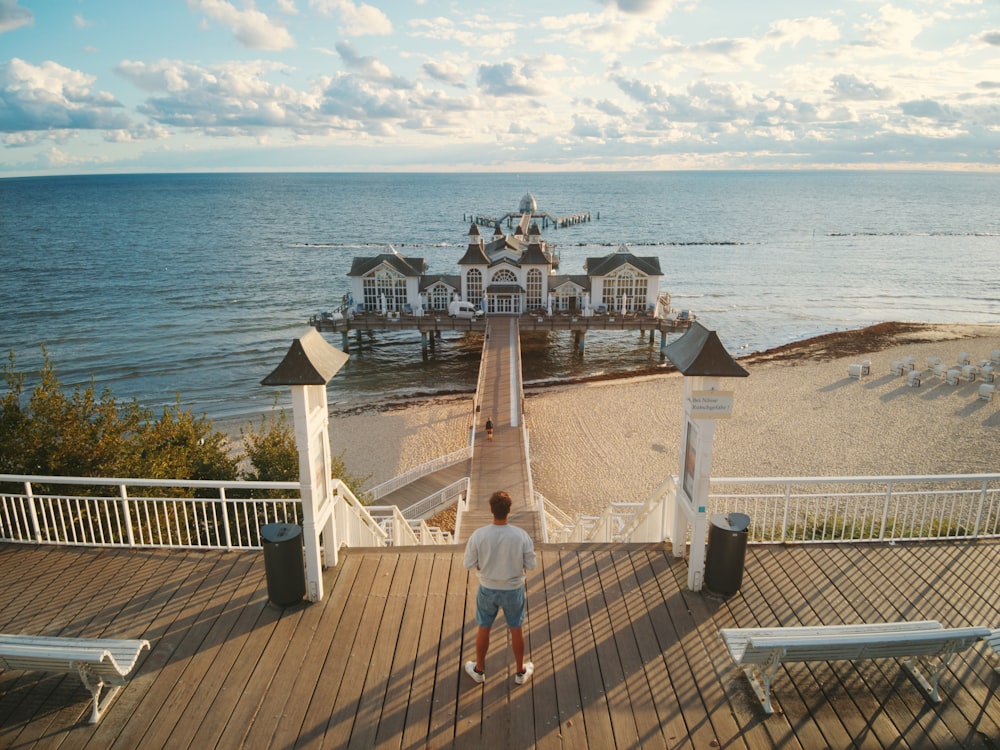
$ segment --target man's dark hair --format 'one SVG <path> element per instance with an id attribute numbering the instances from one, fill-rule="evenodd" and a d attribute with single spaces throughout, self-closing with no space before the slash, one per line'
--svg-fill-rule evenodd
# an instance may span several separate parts
<path id="1" fill-rule="evenodd" d="M 505 520 L 508 516 L 511 508 L 512 502 L 510 495 L 504 491 L 498 491 L 493 493 L 489 499 L 489 503 L 493 517 L 497 520 Z"/>

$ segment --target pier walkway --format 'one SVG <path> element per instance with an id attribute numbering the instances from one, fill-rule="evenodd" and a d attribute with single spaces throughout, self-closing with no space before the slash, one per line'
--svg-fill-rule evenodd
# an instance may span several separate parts
<path id="1" fill-rule="evenodd" d="M 475 426 L 476 436 L 473 458 L 429 474 L 383 497 L 378 504 L 406 508 L 443 489 L 462 477 L 469 477 L 469 510 L 463 514 L 456 541 L 464 544 L 472 532 L 490 522 L 489 496 L 497 490 L 506 490 L 513 500 L 510 521 L 527 531 L 536 542 L 541 542 L 537 512 L 532 507 L 532 487 L 521 414 L 522 402 L 520 341 L 517 317 L 495 315 L 488 319 L 483 346 L 482 376 L 475 401 L 480 407 Z M 493 418 L 493 440 L 486 439 L 486 421 Z"/>
<path id="2" fill-rule="evenodd" d="M 476 414 L 474 455 L 472 459 L 429 474 L 383 497 L 378 504 L 396 505 L 404 509 L 446 487 L 461 477 L 470 476 L 469 509 L 463 516 L 456 541 L 464 543 L 475 529 L 490 522 L 491 516 L 487 501 L 492 492 L 503 489 L 511 495 L 513 502 L 511 522 L 525 529 L 536 542 L 541 542 L 537 512 L 532 509 L 532 485 L 522 422 L 522 382 L 518 318 L 511 316 L 490 316 L 487 323 L 483 351 L 484 362 L 476 399 L 481 411 Z M 485 426 L 487 418 L 493 418 L 494 439 L 488 441 Z"/>
<path id="3" fill-rule="evenodd" d="M 469 510 L 463 514 L 457 542 L 464 543 L 475 529 L 492 521 L 487 499 L 495 490 L 505 490 L 511 495 L 513 503 L 510 521 L 524 529 L 539 543 L 537 513 L 532 510 L 531 481 L 522 421 L 522 387 L 518 321 L 517 317 L 493 316 L 489 318 L 483 352 L 485 359 L 477 400 L 481 410 L 477 417 L 476 446 L 471 468 Z M 493 441 L 486 440 L 485 421 L 491 417 L 495 427 Z"/>

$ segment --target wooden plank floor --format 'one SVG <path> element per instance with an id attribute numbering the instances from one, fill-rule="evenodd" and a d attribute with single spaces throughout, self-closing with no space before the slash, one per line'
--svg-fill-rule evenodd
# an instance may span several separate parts
<path id="1" fill-rule="evenodd" d="M 0 673 L 0 748 L 533 748 L 1000 748 L 1000 661 L 981 644 L 953 660 L 941 681 L 943 703 L 930 706 L 896 660 L 795 664 L 780 669 L 772 689 L 777 713 L 764 719 L 741 673 L 731 664 L 718 634 L 719 628 L 936 618 L 946 624 L 1000 626 L 999 542 L 875 545 L 749 547 L 742 591 L 726 601 L 685 590 L 686 567 L 660 545 L 540 545 L 540 566 L 529 575 L 527 639 L 536 674 L 526 686 L 515 686 L 507 632 L 499 621 L 487 661 L 487 682 L 481 687 L 465 677 L 460 664 L 473 655 L 475 578 L 461 567 L 461 548 L 346 551 L 338 568 L 326 571 L 327 600 L 280 610 L 268 605 L 261 553 L 134 551 L 0 545 L 0 632 L 145 638 L 153 645 L 98 727 L 86 725 L 88 695 L 76 676 L 10 671 Z"/>

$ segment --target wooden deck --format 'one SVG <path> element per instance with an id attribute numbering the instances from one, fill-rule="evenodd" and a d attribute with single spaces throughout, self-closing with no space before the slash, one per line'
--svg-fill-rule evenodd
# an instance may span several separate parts
<path id="1" fill-rule="evenodd" d="M 787 665 L 774 680 L 775 716 L 763 718 L 744 679 L 729 660 L 717 631 L 722 627 L 836 623 L 929 618 L 950 625 L 1000 625 L 999 542 L 969 543 L 749 547 L 743 590 L 725 602 L 685 590 L 686 566 L 661 546 L 540 545 L 540 567 L 529 575 L 528 650 L 537 672 L 526 686 L 515 686 L 505 630 L 498 622 L 484 686 L 474 685 L 460 668 L 472 655 L 474 578 L 461 566 L 461 547 L 383 551 L 349 550 L 326 576 L 327 599 L 281 611 L 267 604 L 262 553 L 135 551 L 0 545 L 0 631 L 50 635 L 148 638 L 152 644 L 134 676 L 97 727 L 86 725 L 88 695 L 76 677 L 13 671 L 0 673 L 0 748 L 446 748 L 925 748 L 997 748 L 1000 744 L 999 660 L 981 645 L 955 659 L 941 680 L 942 704 L 931 706 L 894 660 Z"/>

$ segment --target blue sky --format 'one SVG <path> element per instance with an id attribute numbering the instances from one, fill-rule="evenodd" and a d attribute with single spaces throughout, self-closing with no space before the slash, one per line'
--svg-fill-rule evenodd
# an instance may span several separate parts
<path id="1" fill-rule="evenodd" d="M 663 169 L 883 168 L 996 169 L 1000 166 L 1000 4 L 994 0 L 779 0 L 754 4 L 743 0 L 537 0 L 533 2 L 413 0 L 0 0 L 0 176 L 106 172 L 219 171 L 569 171 Z"/>

